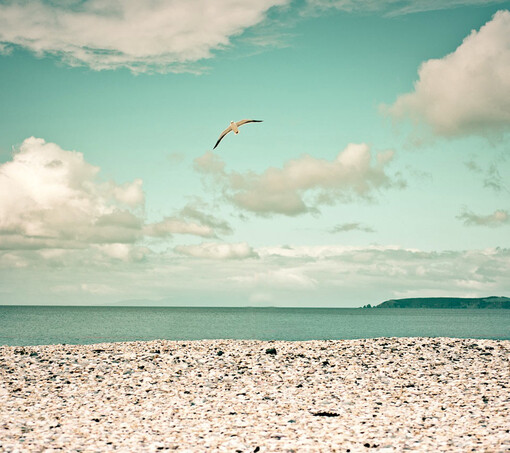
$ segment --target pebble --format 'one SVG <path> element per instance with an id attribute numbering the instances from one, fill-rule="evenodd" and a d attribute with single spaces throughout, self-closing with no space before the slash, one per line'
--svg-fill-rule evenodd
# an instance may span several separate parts
<path id="1" fill-rule="evenodd" d="M 225 340 L 132 342 L 88 345 L 0 346 L 0 452 L 81 451 L 123 451 L 154 452 L 158 451 L 293 452 L 437 451 L 444 452 L 474 451 L 508 452 L 510 448 L 510 361 L 510 341 L 434 338 L 381 338 L 377 339 L 302 342 Z"/>

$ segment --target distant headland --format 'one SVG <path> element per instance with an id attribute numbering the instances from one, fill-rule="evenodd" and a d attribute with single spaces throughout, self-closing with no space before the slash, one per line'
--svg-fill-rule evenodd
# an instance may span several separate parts
<path id="1" fill-rule="evenodd" d="M 393 299 L 385 301 L 380 304 L 375 306 L 367 305 L 361 308 L 438 308 L 461 309 L 510 309 L 510 298 L 504 297 L 490 296 L 492 297 L 474 298 L 456 298 L 442 297 L 420 298 L 413 298 Z"/>

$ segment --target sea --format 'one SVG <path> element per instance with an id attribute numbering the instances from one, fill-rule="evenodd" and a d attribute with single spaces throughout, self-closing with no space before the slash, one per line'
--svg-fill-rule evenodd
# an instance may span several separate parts
<path id="1" fill-rule="evenodd" d="M 500 309 L 378 309 L 340 308 L 237 308 L 142 307 L 37 306 L 0 306 L 0 345 L 87 344 L 109 342 L 140 341 L 159 339 L 177 340 L 225 339 L 287 340 L 292 341 L 352 339 L 386 337 L 443 337 L 510 340 L 510 310 Z"/>

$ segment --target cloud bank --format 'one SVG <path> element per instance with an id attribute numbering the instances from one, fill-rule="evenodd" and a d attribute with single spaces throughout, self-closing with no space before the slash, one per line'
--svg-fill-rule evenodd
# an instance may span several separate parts
<path id="1" fill-rule="evenodd" d="M 3 276 L 2 299 L 4 303 L 25 303 L 46 297 L 47 303 L 83 303 L 85 293 L 87 301 L 110 303 L 114 300 L 142 299 L 165 300 L 174 305 L 192 304 L 233 305 L 244 305 L 248 302 L 292 306 L 358 306 L 397 297 L 430 296 L 473 296 L 504 295 L 510 291 L 510 250 L 502 248 L 456 251 L 451 250 L 427 251 L 390 246 L 349 247 L 334 245 L 312 246 L 279 246 L 252 248 L 247 244 L 228 244 L 206 243 L 160 253 L 146 253 L 144 259 L 130 254 L 129 248 L 110 245 L 100 246 L 102 250 L 34 250 L 0 251 L 0 268 Z"/>
<path id="2" fill-rule="evenodd" d="M 268 215 L 279 214 L 291 216 L 317 211 L 319 205 L 332 204 L 342 201 L 348 201 L 354 198 L 370 198 L 376 191 L 392 187 L 401 187 L 405 184 L 400 180 L 390 177 L 385 170 L 393 158 L 393 150 L 373 154 L 367 144 L 350 144 L 331 161 L 307 155 L 286 162 L 281 169 L 272 167 L 260 174 L 250 172 L 242 173 L 225 171 L 225 164 L 220 157 L 209 151 L 194 161 L 194 166 L 197 171 L 212 178 L 215 183 L 222 188 L 224 196 L 235 205 L 258 215 Z"/>
<path id="3" fill-rule="evenodd" d="M 54 54 L 71 66 L 84 65 L 96 70 L 125 67 L 135 72 L 153 71 L 181 71 L 189 69 L 189 64 L 212 56 L 213 51 L 224 48 L 230 44 L 230 38 L 262 22 L 270 8 L 285 4 L 289 0 L 261 0 L 254 2 L 239 0 L 153 0 L 149 2 L 134 0 L 72 0 L 61 2 L 35 0 L 28 2 L 20 0 L 10 0 L 0 3 L 0 50 L 9 51 L 9 45 L 21 46 L 39 55 Z"/>
<path id="4" fill-rule="evenodd" d="M 413 92 L 399 96 L 394 104 L 383 109 L 396 119 L 409 118 L 418 124 L 423 123 L 429 126 L 435 134 L 447 137 L 476 134 L 483 135 L 500 134 L 510 129 L 510 11 L 500 11 L 478 31 L 473 31 L 454 52 L 441 59 L 432 59 L 423 63 L 418 71 L 419 79 L 415 84 Z"/>
<path id="5" fill-rule="evenodd" d="M 316 281 L 321 288 L 329 287 L 334 289 L 334 294 L 358 293 L 369 288 L 378 288 L 377 295 L 389 291 L 396 296 L 437 294 L 446 295 L 464 295 L 488 294 L 497 291 L 504 292 L 510 290 L 510 283 L 505 275 L 510 269 L 510 250 L 498 248 L 494 249 L 459 251 L 425 251 L 414 249 L 407 249 L 396 246 L 377 246 L 359 247 L 337 246 L 297 246 L 293 247 L 266 247 L 257 249 L 261 262 L 266 264 L 266 270 L 270 270 L 274 267 L 290 269 L 294 272 Z"/>

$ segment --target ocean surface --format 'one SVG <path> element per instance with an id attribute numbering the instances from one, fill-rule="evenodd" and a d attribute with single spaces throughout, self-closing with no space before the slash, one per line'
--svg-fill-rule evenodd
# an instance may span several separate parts
<path id="1" fill-rule="evenodd" d="M 0 345 L 77 344 L 161 339 L 176 340 L 220 339 L 298 340 L 327 339 L 345 339 L 413 336 L 501 339 L 510 340 L 510 310 L 480 309 L 381 309 L 319 308 L 207 308 L 159 307 L 110 307 L 0 306 Z"/>

